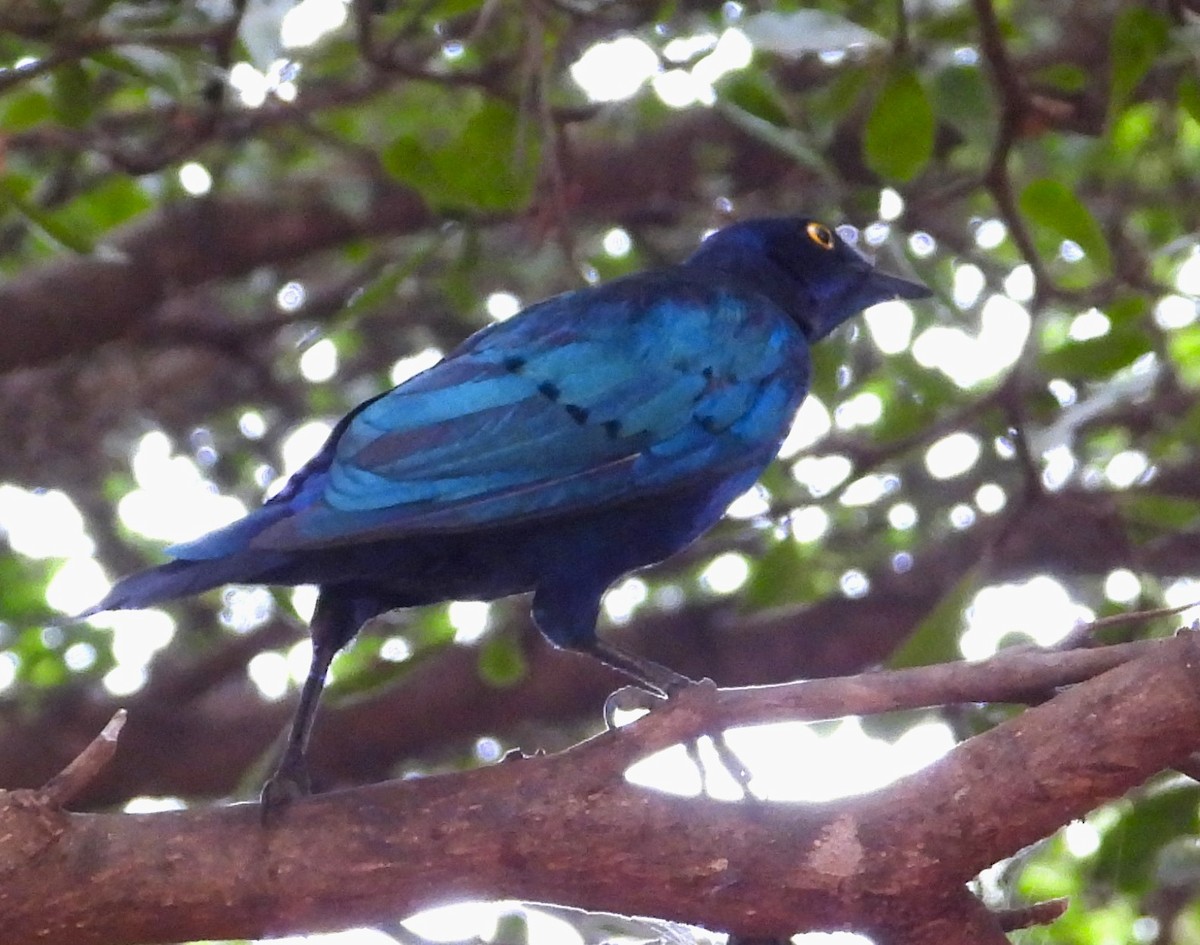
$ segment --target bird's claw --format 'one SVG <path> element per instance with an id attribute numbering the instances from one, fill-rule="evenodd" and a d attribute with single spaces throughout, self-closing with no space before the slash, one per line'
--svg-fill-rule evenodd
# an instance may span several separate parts
<path id="1" fill-rule="evenodd" d="M 606 698 L 604 705 L 604 717 L 607 728 L 612 730 L 620 727 L 619 714 L 633 712 L 648 712 L 665 701 L 665 696 L 639 685 L 628 685 L 617 689 Z"/>
<path id="2" fill-rule="evenodd" d="M 285 762 L 280 765 L 265 783 L 260 794 L 260 813 L 263 824 L 267 824 L 275 820 L 293 801 L 312 794 L 311 781 L 306 766 L 302 764 L 289 764 Z"/>
<path id="3" fill-rule="evenodd" d="M 718 687 L 712 679 L 707 677 L 696 680 L 678 673 L 676 678 L 666 683 L 665 693 L 669 699 L 679 696 L 686 692 L 690 692 L 699 695 L 710 695 L 716 692 Z"/>

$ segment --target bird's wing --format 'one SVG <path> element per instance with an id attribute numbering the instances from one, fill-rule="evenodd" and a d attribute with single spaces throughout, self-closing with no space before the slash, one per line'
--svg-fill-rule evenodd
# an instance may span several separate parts
<path id="1" fill-rule="evenodd" d="M 784 364 L 805 354 L 798 331 L 766 303 L 692 290 L 666 295 L 650 286 L 633 293 L 626 284 L 621 291 L 575 293 L 542 303 L 515 320 L 479 333 L 439 364 L 364 407 L 346 423 L 327 468 L 321 495 L 265 529 L 252 543 L 263 548 L 315 547 L 434 531 L 456 531 L 558 515 L 668 489 L 694 475 L 712 473 L 776 444 L 802 392 L 806 364 Z"/>

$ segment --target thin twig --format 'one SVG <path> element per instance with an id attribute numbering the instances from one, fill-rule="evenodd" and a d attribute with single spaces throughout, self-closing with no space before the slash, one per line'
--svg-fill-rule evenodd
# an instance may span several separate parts
<path id="1" fill-rule="evenodd" d="M 1008 172 L 1008 158 L 1028 107 L 1028 96 L 1007 52 L 998 20 L 991 0 L 973 0 L 980 28 L 982 50 L 989 67 L 1001 106 L 1000 126 L 983 182 L 993 197 L 1015 244 L 1034 274 L 1037 294 L 1042 298 L 1050 282 L 1039 254 L 1021 216 Z"/>
<path id="2" fill-rule="evenodd" d="M 959 662 L 755 687 L 719 689 L 696 685 L 671 699 L 668 710 L 655 711 L 621 730 L 639 732 L 639 737 L 616 743 L 629 754 L 626 763 L 721 728 L 781 721 L 815 721 L 965 703 L 1041 704 L 1049 691 L 1078 684 L 1173 643 L 1173 639 L 1156 639 L 1064 652 L 1038 647 L 1013 647 L 977 663 Z"/>
<path id="3" fill-rule="evenodd" d="M 1041 902 L 1025 907 L 995 912 L 994 917 L 1005 932 L 1028 928 L 1035 925 L 1048 925 L 1058 920 L 1069 908 L 1069 898 L 1063 897 Z"/>
<path id="4" fill-rule="evenodd" d="M 1003 39 L 1002 31 L 991 0 L 973 0 L 973 4 L 980 26 L 980 39 L 983 53 L 990 67 L 1006 107 L 1016 109 L 1020 108 L 1026 97 L 1023 85 L 1009 58 Z"/>
<path id="5" fill-rule="evenodd" d="M 47 806 L 62 808 L 92 783 L 109 763 L 116 752 L 118 738 L 128 716 L 124 709 L 118 709 L 101 731 L 63 770 L 53 777 L 37 792 L 39 800 Z"/>
<path id="6" fill-rule="evenodd" d="M 1165 616 L 1171 616 L 1200 605 L 1200 601 L 1193 601 L 1180 605 L 1162 607 L 1110 615 L 1093 621 L 1086 625 L 1090 632 L 1094 633 L 1099 630 L 1113 627 L 1130 625 Z"/>

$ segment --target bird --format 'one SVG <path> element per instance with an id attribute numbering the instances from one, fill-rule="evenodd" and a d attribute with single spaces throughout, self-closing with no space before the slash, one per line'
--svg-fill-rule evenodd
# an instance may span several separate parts
<path id="1" fill-rule="evenodd" d="M 316 585 L 319 591 L 310 624 L 311 659 L 283 752 L 260 797 L 264 810 L 278 809 L 311 790 L 306 751 L 330 662 L 367 621 L 385 612 L 450 600 L 490 600 L 532 591 L 532 619 L 555 646 L 592 655 L 652 692 L 670 697 L 694 682 L 688 677 L 600 638 L 596 629 L 602 595 L 621 576 L 674 555 L 714 525 L 734 499 L 750 488 L 775 456 L 809 387 L 810 348 L 853 315 L 880 301 L 928 297 L 925 285 L 880 271 L 825 222 L 805 217 L 770 217 L 738 221 L 709 234 L 686 260 L 557 295 L 476 332 L 429 369 L 355 407 L 335 425 L 316 454 L 258 508 L 223 528 L 166 549 L 168 563 L 124 577 L 86 614 L 150 606 L 227 584 Z"/>

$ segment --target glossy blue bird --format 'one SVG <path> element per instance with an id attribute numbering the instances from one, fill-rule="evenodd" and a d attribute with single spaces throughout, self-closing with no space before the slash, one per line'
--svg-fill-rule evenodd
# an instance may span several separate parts
<path id="1" fill-rule="evenodd" d="M 329 662 L 367 620 L 385 611 L 452 599 L 492 599 L 532 590 L 535 623 L 553 644 L 594 655 L 645 686 L 669 694 L 691 680 L 597 638 L 596 623 L 602 594 L 618 577 L 680 551 L 717 521 L 731 501 L 751 486 L 774 456 L 808 387 L 810 346 L 861 309 L 886 299 L 927 297 L 926 287 L 877 271 L 824 223 L 799 217 L 738 222 L 711 235 L 686 262 L 556 296 L 473 335 L 435 366 L 354 409 L 338 423 L 319 452 L 257 511 L 198 540 L 168 549 L 174 561 L 121 580 L 93 611 L 147 606 L 228 583 L 317 584 L 320 592 L 311 624 L 312 660 L 282 760 L 263 792 L 268 807 L 307 790 L 306 746 Z"/>

